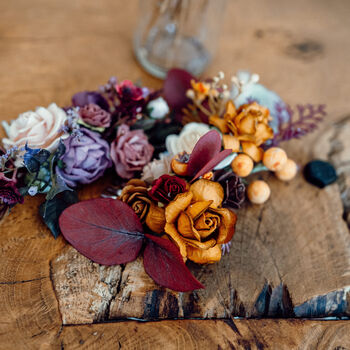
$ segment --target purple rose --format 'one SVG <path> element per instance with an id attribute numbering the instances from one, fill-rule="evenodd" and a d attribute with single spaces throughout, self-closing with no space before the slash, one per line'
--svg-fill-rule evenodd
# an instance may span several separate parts
<path id="1" fill-rule="evenodd" d="M 103 109 L 99 106 L 97 104 L 91 103 L 87 105 L 86 105 L 79 110 L 79 114 L 81 118 L 86 124 L 97 127 L 101 127 L 106 128 L 110 126 L 111 122 L 111 114 Z"/>
<path id="2" fill-rule="evenodd" d="M 111 157 L 115 165 L 115 169 L 118 175 L 123 178 L 128 179 L 132 178 L 136 171 L 141 171 L 146 164 L 148 164 L 152 157 L 154 149 L 152 145 L 149 144 L 148 139 L 143 130 L 138 129 L 130 131 L 129 126 L 123 124 L 118 129 L 117 136 L 111 146 Z"/>
<path id="3" fill-rule="evenodd" d="M 100 93 L 93 91 L 83 91 L 75 94 L 72 98 L 72 102 L 74 107 L 83 107 L 91 103 L 98 105 L 98 106 L 107 111 L 109 110 L 109 105 L 107 101 Z"/>
<path id="4" fill-rule="evenodd" d="M 82 136 L 77 137 L 71 136 L 65 140 L 63 142 L 66 148 L 65 154 L 61 158 L 65 165 L 63 169 L 56 167 L 56 171 L 64 180 L 68 186 L 73 187 L 77 186 L 79 184 L 87 184 L 93 182 L 103 175 L 104 171 L 112 164 L 109 154 L 109 144 L 97 133 L 84 128 L 80 128 Z"/>

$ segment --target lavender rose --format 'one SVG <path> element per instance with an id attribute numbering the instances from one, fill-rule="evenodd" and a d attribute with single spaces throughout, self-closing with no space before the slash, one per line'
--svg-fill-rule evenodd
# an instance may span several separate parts
<path id="1" fill-rule="evenodd" d="M 115 169 L 118 175 L 123 178 L 128 179 L 132 178 L 136 171 L 141 171 L 146 164 L 151 160 L 154 150 L 153 146 L 148 143 L 147 137 L 141 129 L 130 131 L 129 126 L 123 124 L 118 129 L 117 136 L 111 146 L 111 157 L 115 165 Z"/>
<path id="2" fill-rule="evenodd" d="M 87 105 L 86 105 L 79 110 L 79 114 L 81 118 L 86 124 L 97 127 L 101 127 L 105 128 L 110 126 L 111 120 L 111 114 L 103 109 L 99 106 L 97 104 L 91 103 Z"/>
<path id="3" fill-rule="evenodd" d="M 59 167 L 56 168 L 57 173 L 62 177 L 68 186 L 75 187 L 79 184 L 87 184 L 96 180 L 101 177 L 106 169 L 112 165 L 109 154 L 109 144 L 97 133 L 81 127 L 82 136 L 78 137 L 71 136 L 63 142 L 66 148 L 65 154 L 64 154 L 61 159 L 66 166 L 62 169 Z"/>

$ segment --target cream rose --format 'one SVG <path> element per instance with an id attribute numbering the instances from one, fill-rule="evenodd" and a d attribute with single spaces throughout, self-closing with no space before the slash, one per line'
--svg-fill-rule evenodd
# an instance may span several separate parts
<path id="1" fill-rule="evenodd" d="M 69 135 L 62 132 L 62 127 L 67 119 L 67 116 L 64 110 L 60 108 L 54 103 L 51 103 L 47 108 L 39 107 L 34 111 L 30 111 L 20 114 L 17 119 L 13 120 L 10 124 L 3 122 L 3 126 L 8 137 L 3 139 L 3 144 L 6 149 L 13 147 L 13 146 L 22 147 L 27 143 L 29 147 L 36 148 L 44 148 L 53 151 L 57 148 L 60 138 L 65 138 Z"/>
<path id="2" fill-rule="evenodd" d="M 172 156 L 167 155 L 163 154 L 160 154 L 160 159 L 155 159 L 151 162 L 144 166 L 141 179 L 147 183 L 151 183 L 156 179 L 165 174 L 169 174 L 172 173 L 171 166 L 171 164 Z"/>
<path id="3" fill-rule="evenodd" d="M 207 133 L 210 129 L 208 125 L 203 123 L 197 123 L 193 122 L 193 123 L 186 124 L 179 135 L 174 135 L 174 134 L 167 136 L 166 141 L 166 147 L 170 155 L 174 156 L 184 151 L 190 154 L 200 137 Z"/>

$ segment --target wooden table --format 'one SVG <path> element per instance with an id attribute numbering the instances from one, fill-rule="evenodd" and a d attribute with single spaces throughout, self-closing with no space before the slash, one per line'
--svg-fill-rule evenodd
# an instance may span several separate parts
<path id="1" fill-rule="evenodd" d="M 0 226 L 1 267 L 0 274 L 0 349 L 105 349 L 109 348 L 148 349 L 350 349 L 350 321 L 322 321 L 318 318 L 350 316 L 350 237 L 347 224 L 350 220 L 350 113 L 349 103 L 350 81 L 350 2 L 346 0 L 277 1 L 233 0 L 229 2 L 217 56 L 206 74 L 216 74 L 219 69 L 233 75 L 237 69 L 246 68 L 261 75 L 263 84 L 280 93 L 288 103 L 327 103 L 328 115 L 320 130 L 301 141 L 293 141 L 287 145 L 288 154 L 302 164 L 314 157 L 331 160 L 340 174 L 338 183 L 320 191 L 306 183 L 300 174 L 291 184 L 277 182 L 270 176 L 272 199 L 262 207 L 247 205 L 239 213 L 239 220 L 231 251 L 219 264 L 205 267 L 190 266 L 196 276 L 207 288 L 195 293 L 176 293 L 157 287 L 143 271 L 140 260 L 127 265 L 107 268 L 90 262 L 79 254 L 61 238 L 55 241 L 38 217 L 37 207 L 42 198 L 27 198 L 24 205 L 16 207 Z M 53 101 L 62 106 L 67 105 L 73 92 L 95 88 L 114 74 L 121 79 L 141 80 L 146 86 L 159 87 L 162 83 L 144 73 L 135 62 L 131 49 L 132 35 L 137 19 L 137 1 L 47 0 L 13 0 L 0 2 L 0 92 L 1 118 L 11 120 L 19 113 Z M 81 198 L 97 196 L 104 183 L 82 190 Z M 118 321 L 133 318 L 147 320 L 186 318 L 157 322 Z"/>

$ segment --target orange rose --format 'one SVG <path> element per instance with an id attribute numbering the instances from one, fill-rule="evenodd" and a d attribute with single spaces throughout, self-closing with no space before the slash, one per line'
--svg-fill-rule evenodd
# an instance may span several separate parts
<path id="1" fill-rule="evenodd" d="M 140 219 L 143 224 L 145 224 L 152 231 L 159 234 L 164 232 L 165 220 L 165 213 L 164 208 L 158 206 L 148 195 L 147 185 L 144 181 L 137 179 L 131 179 L 126 185 L 123 189 L 119 199 L 129 205 Z"/>
<path id="2" fill-rule="evenodd" d="M 231 132 L 232 136 L 224 138 L 224 147 L 228 148 L 234 144 L 239 144 L 243 147 L 243 152 L 249 155 L 256 161 L 260 161 L 262 156 L 262 150 L 259 146 L 273 137 L 273 129 L 267 124 L 271 118 L 268 109 L 254 102 L 249 104 L 243 104 L 237 111 L 232 101 L 229 101 L 226 106 L 226 112 L 223 118 L 216 116 L 212 116 L 208 119 L 210 123 L 220 129 L 221 132 L 225 134 Z M 237 150 L 237 146 L 233 147 Z"/>
<path id="3" fill-rule="evenodd" d="M 166 207 L 165 212 L 166 222 L 165 227 L 165 231 L 179 247 L 182 256 L 200 264 L 211 263 L 218 262 L 221 258 L 221 244 L 229 242 L 233 236 L 236 219 L 236 215 L 228 209 L 220 207 L 224 197 L 224 192 L 222 187 L 219 183 L 204 179 L 200 179 L 191 186 L 189 192 L 181 193 Z"/>

